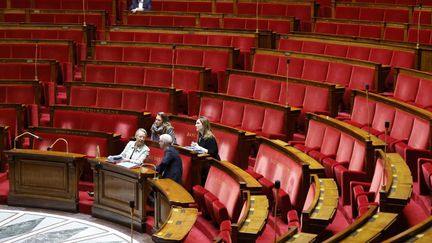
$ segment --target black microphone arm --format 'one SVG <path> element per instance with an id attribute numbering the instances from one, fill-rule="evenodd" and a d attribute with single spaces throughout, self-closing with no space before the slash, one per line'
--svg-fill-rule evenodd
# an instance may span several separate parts
<path id="1" fill-rule="evenodd" d="M 62 138 L 59 138 L 55 140 L 47 149 L 47 151 L 51 151 L 53 147 L 57 142 L 62 141 L 65 143 L 66 147 L 66 153 L 70 153 L 69 152 L 68 146 L 69 148 L 68 141 L 66 139 Z"/>
<path id="2" fill-rule="evenodd" d="M 30 135 L 30 136 L 39 140 L 43 140 L 41 139 L 43 138 L 30 132 L 24 132 L 14 138 L 14 149 L 16 149 L 16 143 L 19 138 L 25 135 Z"/>

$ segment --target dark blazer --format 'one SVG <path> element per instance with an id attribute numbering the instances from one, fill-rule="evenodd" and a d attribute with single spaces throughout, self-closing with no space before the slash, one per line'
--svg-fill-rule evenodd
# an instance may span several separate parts
<path id="1" fill-rule="evenodd" d="M 161 178 L 169 178 L 175 181 L 180 184 L 182 184 L 182 161 L 178 151 L 174 148 L 170 146 L 164 152 L 164 157 L 156 169 L 157 171 L 161 176 Z"/>

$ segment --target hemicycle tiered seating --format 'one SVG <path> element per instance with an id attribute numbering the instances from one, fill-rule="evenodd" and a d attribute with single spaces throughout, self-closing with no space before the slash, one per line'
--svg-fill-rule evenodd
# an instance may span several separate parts
<path id="1" fill-rule="evenodd" d="M 421 60 L 419 56 L 418 49 L 405 47 L 397 45 L 374 44 L 357 41 L 349 41 L 348 44 L 346 39 L 341 40 L 328 38 L 321 36 L 317 36 L 299 35 L 296 34 L 283 36 L 278 42 L 278 50 L 310 53 L 321 54 L 368 61 L 379 63 L 393 67 L 414 68 L 418 68 Z"/>
<path id="2" fill-rule="evenodd" d="M 69 129 L 94 131 L 114 133 L 122 135 L 122 141 L 127 141 L 135 135 L 135 132 L 138 128 L 145 127 L 145 124 L 149 124 L 150 113 L 122 110 L 99 108 L 86 107 L 66 106 L 56 105 L 54 106 L 50 106 L 50 127 Z"/>
<path id="3" fill-rule="evenodd" d="M 338 19 L 362 20 L 367 21 L 392 22 L 407 23 L 411 23 L 412 11 L 412 7 L 404 6 L 399 6 L 388 4 L 378 4 L 356 3 L 336 2 L 333 7 L 332 17 Z"/>
<path id="4" fill-rule="evenodd" d="M 248 240 L 255 240 L 264 228 L 266 218 L 267 218 L 269 204 L 264 195 L 257 195 L 248 190 L 249 181 L 256 181 L 246 173 L 239 175 L 235 166 L 227 162 L 219 162 L 213 159 L 209 159 L 210 164 L 210 168 L 206 182 L 204 187 L 197 185 L 193 187 L 193 194 L 201 214 L 195 224 L 195 230 L 192 230 L 185 241 L 188 242 L 193 242 L 198 240 L 202 242 L 211 242 L 217 236 L 226 242 Z M 251 211 L 256 211 L 252 214 L 251 215 Z M 238 227 L 230 227 L 235 225 Z"/>
<path id="5" fill-rule="evenodd" d="M 341 86 L 328 83 L 321 83 L 312 81 L 293 78 L 287 78 L 275 75 L 264 74 L 237 70 L 227 70 L 227 78 L 225 86 L 226 94 L 259 100 L 284 105 L 288 105 L 302 109 L 302 114 L 309 112 L 313 112 L 332 116 L 333 117 L 337 115 L 339 103 L 342 97 L 344 90 Z M 301 120 L 305 116 L 300 116 Z M 288 88 L 286 85 L 288 81 Z"/>
<path id="6" fill-rule="evenodd" d="M 385 86 L 384 82 L 388 72 L 389 68 L 378 63 L 335 57 L 331 57 L 323 55 L 300 53 L 261 49 L 255 49 L 252 54 L 253 56 L 252 71 L 256 72 L 281 75 L 308 80 L 338 84 L 345 87 L 345 93 L 343 99 L 345 106 L 350 103 L 351 90 L 356 89 L 364 89 L 366 85 L 369 85 L 370 89 L 374 91 L 383 91 Z M 288 58 L 291 61 L 287 63 Z"/>
<path id="7" fill-rule="evenodd" d="M 407 163 L 410 168 L 413 175 L 414 181 L 417 181 L 417 158 L 430 157 L 431 135 L 431 121 L 432 113 L 417 107 L 386 97 L 375 94 L 369 94 L 367 99 L 365 92 L 356 90 L 353 93 L 354 100 L 351 115 L 348 117 L 344 116 L 340 117 L 346 122 L 363 129 L 380 138 L 388 143 L 388 151 L 399 153 Z M 386 135 L 385 123 L 389 122 L 388 134 Z"/>
<path id="8" fill-rule="evenodd" d="M 231 47 L 213 47 L 215 46 L 202 47 L 194 45 L 177 45 L 175 46 L 167 44 L 130 43 L 126 42 L 107 42 L 97 42 L 93 45 L 89 59 L 100 61 L 135 62 L 141 62 L 186 65 L 210 68 L 212 72 L 211 89 L 213 90 L 221 84 L 225 78 L 225 70 L 229 68 L 233 68 L 238 56 L 238 51 Z"/>
<path id="9" fill-rule="evenodd" d="M 296 117 L 300 114 L 300 109 L 282 105 L 240 97 L 206 92 L 198 92 L 199 103 L 197 108 L 189 111 L 189 115 L 197 115 L 206 116 L 210 121 L 237 128 L 271 138 L 287 139 L 289 140 L 293 137 Z"/>
<path id="10" fill-rule="evenodd" d="M 22 0 L 18 1 L 12 0 L 7 0 L 7 8 L 15 8 L 36 9 L 47 10 L 45 9 L 56 10 L 81 10 L 86 9 L 86 11 L 99 10 L 103 10 L 107 12 L 110 16 L 110 20 L 112 24 L 115 24 L 117 19 L 117 10 L 120 6 L 118 0 L 87 0 L 83 3 L 79 2 L 78 4 L 75 0 L 59 0 L 54 3 L 48 0 Z"/>
<path id="11" fill-rule="evenodd" d="M 149 112 L 155 115 L 159 112 L 162 112 L 176 114 L 177 112 L 178 99 L 181 94 L 181 90 L 177 90 L 172 88 L 165 88 L 146 86 L 138 86 L 114 84 L 110 84 L 83 82 L 67 82 L 66 84 L 67 92 L 67 105 L 85 107 L 104 108 L 145 112 Z"/>
<path id="12" fill-rule="evenodd" d="M 11 58 L 44 59 L 50 59 L 58 61 L 61 65 L 61 71 L 65 80 L 71 80 L 73 76 L 73 69 L 76 64 L 76 44 L 71 40 L 34 40 L 12 39 L 0 39 L 0 58 Z M 36 47 L 37 49 L 37 55 L 36 52 Z"/>
<path id="13" fill-rule="evenodd" d="M 257 24 L 258 22 L 258 29 L 263 30 L 272 31 L 281 34 L 286 34 L 292 31 L 298 30 L 298 21 L 296 21 L 294 17 L 260 17 L 257 21 L 256 17 L 250 16 L 241 16 L 225 14 L 197 13 L 171 12 L 147 12 L 131 13 L 128 11 L 123 12 L 123 24 L 130 26 L 158 26 L 181 27 L 221 28 L 226 29 L 257 30 Z"/>
<path id="14" fill-rule="evenodd" d="M 108 21 L 108 17 L 106 12 L 101 10 L 90 10 L 85 12 L 85 19 L 82 10 L 78 10 L 42 9 L 5 9 L 0 11 L 0 22 L 15 23 L 30 23 L 53 24 L 84 24 L 84 18 L 85 20 L 85 24 L 95 25 L 99 38 L 103 38 L 103 32 Z"/>
<path id="15" fill-rule="evenodd" d="M 250 49 L 253 47 L 263 47 L 270 48 L 272 45 L 272 36 L 271 32 L 261 31 L 257 33 L 255 31 L 223 30 L 192 28 L 168 28 L 146 27 L 146 28 L 130 26 L 115 26 L 106 30 L 106 41 L 123 41 L 138 42 L 155 43 L 178 44 L 188 44 L 210 46 L 221 46 L 238 48 L 240 51 L 240 61 L 236 64 L 248 70 L 250 61 L 249 59 Z"/>
<path id="16" fill-rule="evenodd" d="M 313 171 L 317 171 L 316 166 L 317 162 L 305 154 L 281 141 L 275 140 L 270 140 L 260 137 L 258 139 L 259 147 L 254 166 L 246 171 L 249 173 L 261 183 L 264 192 L 272 205 L 276 199 L 278 203 L 279 216 L 270 215 L 263 233 L 258 239 L 258 242 L 267 242 L 273 238 L 274 229 L 278 235 L 285 234 L 288 228 L 293 226 L 302 227 L 302 231 L 319 233 L 332 221 L 336 211 L 338 195 L 336 184 L 332 179 L 319 179 L 317 175 L 309 175 Z M 274 181 L 280 180 L 280 187 L 279 194 L 276 194 L 274 187 Z M 301 220 L 298 212 L 302 215 Z M 321 198 L 319 203 L 317 198 Z"/>
<path id="17" fill-rule="evenodd" d="M 375 163 L 374 158 L 374 150 L 378 148 L 384 148 L 384 142 L 373 136 L 369 136 L 368 133 L 351 125 L 344 123 L 332 118 L 308 113 L 307 117 L 309 121 L 305 142 L 297 141 L 290 141 L 292 145 L 324 164 L 326 176 L 330 177 L 335 179 L 340 189 L 343 205 L 349 203 L 350 192 L 350 188 L 345 186 L 350 184 L 346 181 L 350 181 L 357 177 L 368 180 L 372 178 Z"/>
<path id="18" fill-rule="evenodd" d="M 414 105 L 427 110 L 432 111 L 432 98 L 430 94 L 432 91 L 432 75 L 429 73 L 419 71 L 410 69 L 397 68 L 395 72 L 395 85 L 394 92 L 389 94 L 385 93 L 386 96 L 390 96 L 401 101 Z"/>
<path id="19" fill-rule="evenodd" d="M 216 123 L 212 123 L 212 131 L 217 138 L 220 160 L 229 161 L 243 169 L 246 169 L 248 164 L 248 159 L 251 148 L 255 141 L 255 134 Z M 196 120 L 192 118 L 181 116 L 170 115 L 169 117 L 172 125 L 175 129 L 177 143 L 181 146 L 190 146 L 191 142 L 197 142 L 197 136 L 195 124 Z"/>

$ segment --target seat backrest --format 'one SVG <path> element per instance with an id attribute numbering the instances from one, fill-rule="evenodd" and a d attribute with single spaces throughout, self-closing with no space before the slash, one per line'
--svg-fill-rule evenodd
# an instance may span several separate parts
<path id="1" fill-rule="evenodd" d="M 390 136 L 397 139 L 406 140 L 410 137 L 410 133 L 411 133 L 414 120 L 415 117 L 409 113 L 403 111 L 396 108 L 394 120 L 391 131 L 390 132 Z"/>
<path id="2" fill-rule="evenodd" d="M 320 150 L 321 153 L 325 155 L 335 155 L 338 149 L 341 132 L 329 126 L 327 126 L 325 131 Z"/>
<path id="3" fill-rule="evenodd" d="M 432 92 L 432 80 L 422 79 L 421 79 L 419 83 L 418 93 L 417 93 L 415 101 L 415 104 L 417 104 L 423 107 L 432 107 L 432 98 L 430 94 L 432 94 L 429 92 Z"/>
<path id="4" fill-rule="evenodd" d="M 376 103 L 376 106 L 374 115 L 372 123 L 372 128 L 380 132 L 384 132 L 385 130 L 385 122 L 389 121 L 390 125 L 390 130 L 393 124 L 395 113 L 395 109 L 389 106 L 382 103 Z"/>
<path id="5" fill-rule="evenodd" d="M 359 96 L 355 96 L 354 101 L 354 103 L 352 109 L 351 120 L 363 126 L 365 126 L 372 123 L 374 116 L 375 112 L 376 104 L 377 103 L 372 100 L 368 100 L 364 97 Z"/>
<path id="6" fill-rule="evenodd" d="M 366 148 L 365 144 L 360 142 L 357 140 L 355 140 L 354 143 L 352 150 L 351 158 L 349 162 L 349 166 L 348 169 L 354 171 L 363 171 L 365 170 L 364 165 L 365 167 L 365 160 Z"/>
<path id="7" fill-rule="evenodd" d="M 323 142 L 324 135 L 326 130 L 326 126 L 325 126 L 321 123 L 314 120 L 309 120 L 308 130 L 306 135 L 305 144 L 307 147 L 314 148 L 321 148 L 321 146 Z"/>
<path id="8" fill-rule="evenodd" d="M 262 143 L 260 146 L 258 151 L 254 168 L 254 171 L 262 175 L 268 180 L 272 182 L 279 180 L 281 183 L 281 189 L 285 191 L 289 196 L 292 205 L 296 208 L 302 207 L 300 200 L 302 192 L 301 189 L 302 184 L 303 176 L 302 166 L 293 160 L 287 155 L 276 149 L 266 144 Z"/>
<path id="9" fill-rule="evenodd" d="M 341 137 L 340 137 L 338 149 L 336 155 L 336 161 L 341 162 L 349 162 L 351 159 L 354 146 L 355 140 L 354 138 L 344 133 L 341 133 Z"/>
<path id="10" fill-rule="evenodd" d="M 254 94 L 256 78 L 251 76 L 232 74 L 228 76 L 227 93 L 227 94 L 235 96 L 238 96 L 248 98 L 252 98 Z"/>
<path id="11" fill-rule="evenodd" d="M 13 108 L 5 107 L 0 107 L 0 111 L 2 115 L 0 117 L 0 126 L 9 126 L 11 134 L 11 137 L 14 137 L 18 135 L 21 131 L 22 127 L 19 127 L 19 124 L 23 124 L 24 123 L 18 121 L 18 113 L 17 109 Z"/>
<path id="12" fill-rule="evenodd" d="M 405 74 L 399 74 L 397 77 L 396 83 L 394 91 L 394 97 L 403 101 L 413 101 L 417 98 L 416 97 L 418 91 L 418 87 L 420 82 L 420 79 L 416 77 L 407 75 Z"/>
<path id="13" fill-rule="evenodd" d="M 408 140 L 408 146 L 409 146 L 415 149 L 427 149 L 431 146 L 430 141 L 431 132 L 430 127 L 430 123 L 427 121 L 417 118 L 415 118 L 413 123 L 412 128 L 409 139 Z"/>
<path id="14" fill-rule="evenodd" d="M 212 122 L 219 122 L 221 119 L 222 110 L 223 106 L 223 101 L 219 99 L 204 97 L 202 97 L 200 103 L 200 107 L 199 114 L 206 117 Z"/>
<path id="15" fill-rule="evenodd" d="M 213 127 L 212 131 L 216 138 L 217 138 L 218 150 L 221 160 L 225 160 L 235 164 L 236 161 L 236 153 L 238 153 L 238 149 L 239 137 L 237 134 L 227 132 L 219 129 L 214 129 Z"/>
<path id="16" fill-rule="evenodd" d="M 227 209 L 229 215 L 232 220 L 237 213 L 237 217 L 239 212 L 234 211 L 237 209 L 240 202 L 239 200 L 240 196 L 240 186 L 238 182 L 233 178 L 225 172 L 220 169 L 215 167 L 216 166 L 211 166 L 208 175 L 205 185 L 205 189 L 206 189 L 217 197 L 221 203 L 225 205 Z"/>

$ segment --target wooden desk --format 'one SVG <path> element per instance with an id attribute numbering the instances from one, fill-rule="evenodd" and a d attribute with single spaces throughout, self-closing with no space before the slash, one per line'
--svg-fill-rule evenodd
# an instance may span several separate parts
<path id="1" fill-rule="evenodd" d="M 134 220 L 134 228 L 141 232 L 145 232 L 146 215 L 145 206 L 149 194 L 151 190 L 146 178 L 153 177 L 155 171 L 143 168 L 140 173 L 140 169 L 129 169 L 113 164 L 106 162 L 106 158 L 101 158 L 97 159 L 89 159 L 93 171 L 95 200 L 92 209 L 92 216 L 102 218 L 128 226 L 130 225 L 130 212 L 129 201 L 135 201 Z"/>
<path id="2" fill-rule="evenodd" d="M 198 215 L 197 209 L 192 210 L 188 209 L 190 205 L 195 203 L 195 201 L 191 194 L 183 187 L 181 185 L 170 179 L 149 179 L 148 180 L 153 189 L 155 198 L 155 221 L 154 228 L 156 232 L 163 233 L 156 239 L 166 238 L 171 239 L 174 236 L 167 233 L 175 231 L 176 238 L 182 236 L 180 240 L 186 236 L 191 229 Z M 190 226 L 185 229 L 180 229 L 184 226 L 178 226 L 176 227 L 169 224 L 174 220 L 178 222 L 175 224 L 182 224 L 183 220 Z M 188 214 L 192 218 L 187 219 Z M 176 210 L 172 207 L 178 207 Z"/>
<path id="3" fill-rule="evenodd" d="M 239 227 L 237 235 L 239 242 L 246 241 L 256 240 L 257 237 L 261 234 L 265 227 L 268 215 L 269 209 L 269 203 L 267 197 L 264 195 L 249 195 L 248 198 L 247 205 L 248 209 L 244 217 L 239 220 Z"/>
<path id="4" fill-rule="evenodd" d="M 311 204 L 307 209 L 302 211 L 302 231 L 307 232 L 319 234 L 331 223 L 333 219 L 336 214 L 338 203 L 339 198 L 337 184 L 333 179 L 327 178 L 318 178 L 316 174 L 312 175 L 313 184 L 315 187 L 315 193 L 314 198 Z"/>
<path id="5" fill-rule="evenodd" d="M 227 161 L 220 161 L 220 164 L 226 168 L 232 171 L 237 177 L 242 179 L 246 184 L 246 185 L 245 189 L 249 190 L 252 194 L 261 194 L 262 192 L 262 186 L 257 180 L 244 170 L 243 170 L 235 165 Z"/>
<path id="6" fill-rule="evenodd" d="M 316 242 L 317 240 L 318 235 L 309 233 L 302 232 L 298 232 L 298 228 L 296 227 L 292 227 L 287 230 L 289 231 L 277 239 L 277 243 L 290 242 L 307 243 L 312 242 Z"/>
<path id="7" fill-rule="evenodd" d="M 170 214 L 165 222 L 157 232 L 152 235 L 152 240 L 155 242 L 180 242 L 185 238 L 192 228 L 198 216 L 198 210 L 195 208 L 187 208 L 171 207 Z"/>
<path id="8" fill-rule="evenodd" d="M 36 207 L 78 212 L 78 206 L 79 200 L 78 191 L 79 173 L 85 160 L 85 155 L 80 154 L 49 151 L 45 151 L 25 149 L 13 149 L 5 152 L 9 161 L 9 175 L 10 191 L 8 197 L 8 204 L 12 205 L 30 207 Z"/>
<path id="9" fill-rule="evenodd" d="M 412 242 L 429 243 L 432 238 L 432 216 L 431 216 L 426 219 L 420 223 L 402 232 L 401 233 L 386 240 L 385 243 L 396 242 L 408 242 L 406 241 Z"/>

